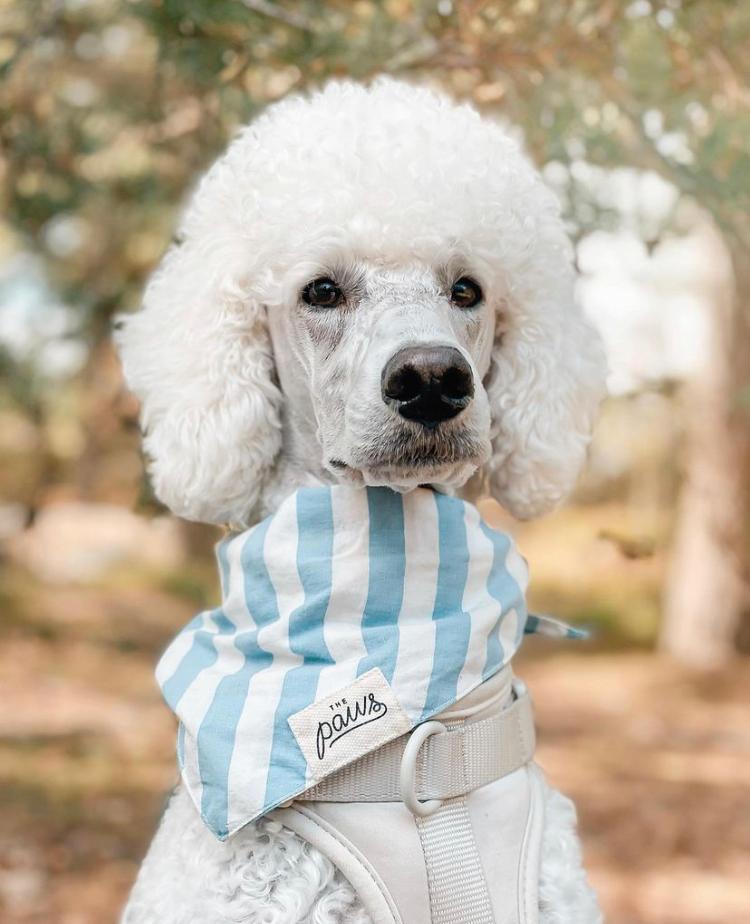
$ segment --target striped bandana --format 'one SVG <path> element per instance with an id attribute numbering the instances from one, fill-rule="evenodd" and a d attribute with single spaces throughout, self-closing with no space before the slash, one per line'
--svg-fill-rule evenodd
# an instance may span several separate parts
<path id="1" fill-rule="evenodd" d="M 404 733 L 460 699 L 507 664 L 520 645 L 527 621 L 536 632 L 542 617 L 527 617 L 524 595 L 528 579 L 527 565 L 508 536 L 485 525 L 475 506 L 424 488 L 402 495 L 385 488 L 335 487 L 302 488 L 283 502 L 278 511 L 249 530 L 222 540 L 217 547 L 223 601 L 220 607 L 200 614 L 172 641 L 158 664 L 157 677 L 166 701 L 179 718 L 178 754 L 183 780 L 208 828 L 221 839 L 315 784 L 334 771 Z"/>

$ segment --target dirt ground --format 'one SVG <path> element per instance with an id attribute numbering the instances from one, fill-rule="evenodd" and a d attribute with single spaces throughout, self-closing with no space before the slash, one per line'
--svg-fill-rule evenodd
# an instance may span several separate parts
<path id="1" fill-rule="evenodd" d="M 151 680 L 154 661 L 165 641 L 196 611 L 195 601 L 171 592 L 137 587 L 38 587 L 16 595 L 18 575 L 6 570 L 1 587 L 13 604 L 4 607 L 0 663 L 0 919 L 6 924 L 104 924 L 115 921 L 174 779 L 173 724 Z M 518 670 L 531 685 L 537 708 L 540 762 L 552 781 L 577 801 L 587 865 L 610 924 L 732 924 L 750 920 L 750 673 L 742 663 L 716 677 L 693 676 L 646 652 L 606 651 L 585 642 L 567 646 L 529 639 Z"/>

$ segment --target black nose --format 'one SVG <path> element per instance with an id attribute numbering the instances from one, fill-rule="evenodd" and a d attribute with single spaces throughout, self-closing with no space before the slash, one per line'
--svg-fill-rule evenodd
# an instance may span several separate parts
<path id="1" fill-rule="evenodd" d="M 419 423 L 429 429 L 434 429 L 442 422 L 456 416 L 471 402 L 474 392 L 472 372 L 468 362 L 456 348 L 443 346 L 414 346 L 399 350 L 387 363 L 382 373 L 381 386 L 383 400 L 397 411 L 402 417 Z"/>

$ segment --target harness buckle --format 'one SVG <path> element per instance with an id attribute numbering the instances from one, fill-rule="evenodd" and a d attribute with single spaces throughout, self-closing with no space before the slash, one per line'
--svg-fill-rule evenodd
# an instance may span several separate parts
<path id="1" fill-rule="evenodd" d="M 400 768 L 400 793 L 405 806 L 417 817 L 427 817 L 433 814 L 443 806 L 443 799 L 437 799 L 421 801 L 417 798 L 416 789 L 416 767 L 418 754 L 425 741 L 430 737 L 447 731 L 446 727 L 438 721 L 429 721 L 415 727 L 410 736 L 403 753 Z"/>

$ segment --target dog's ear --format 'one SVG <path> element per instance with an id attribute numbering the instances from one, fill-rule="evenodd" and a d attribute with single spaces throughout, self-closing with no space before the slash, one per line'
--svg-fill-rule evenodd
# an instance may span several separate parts
<path id="1" fill-rule="evenodd" d="M 604 392 L 605 363 L 600 338 L 583 315 L 573 296 L 573 275 L 565 248 L 557 248 L 551 261 L 560 265 L 545 268 L 558 279 L 554 295 L 537 292 L 524 304 L 509 305 L 509 311 L 498 318 L 489 371 L 485 379 L 492 418 L 491 430 L 492 454 L 482 473 L 487 490 L 512 514 L 522 520 L 543 514 L 559 504 L 571 492 L 584 461 L 598 407 Z"/>
<path id="2" fill-rule="evenodd" d="M 264 308 L 245 275 L 249 256 L 238 251 L 243 242 L 240 234 L 216 234 L 221 222 L 204 215 L 187 215 L 187 239 L 171 248 L 148 285 L 141 312 L 121 318 L 116 337 L 128 385 L 142 401 L 141 419 L 150 474 L 157 497 L 179 516 L 205 522 L 246 524 L 251 521 L 265 479 L 280 449 L 280 394 L 275 379 Z"/>

